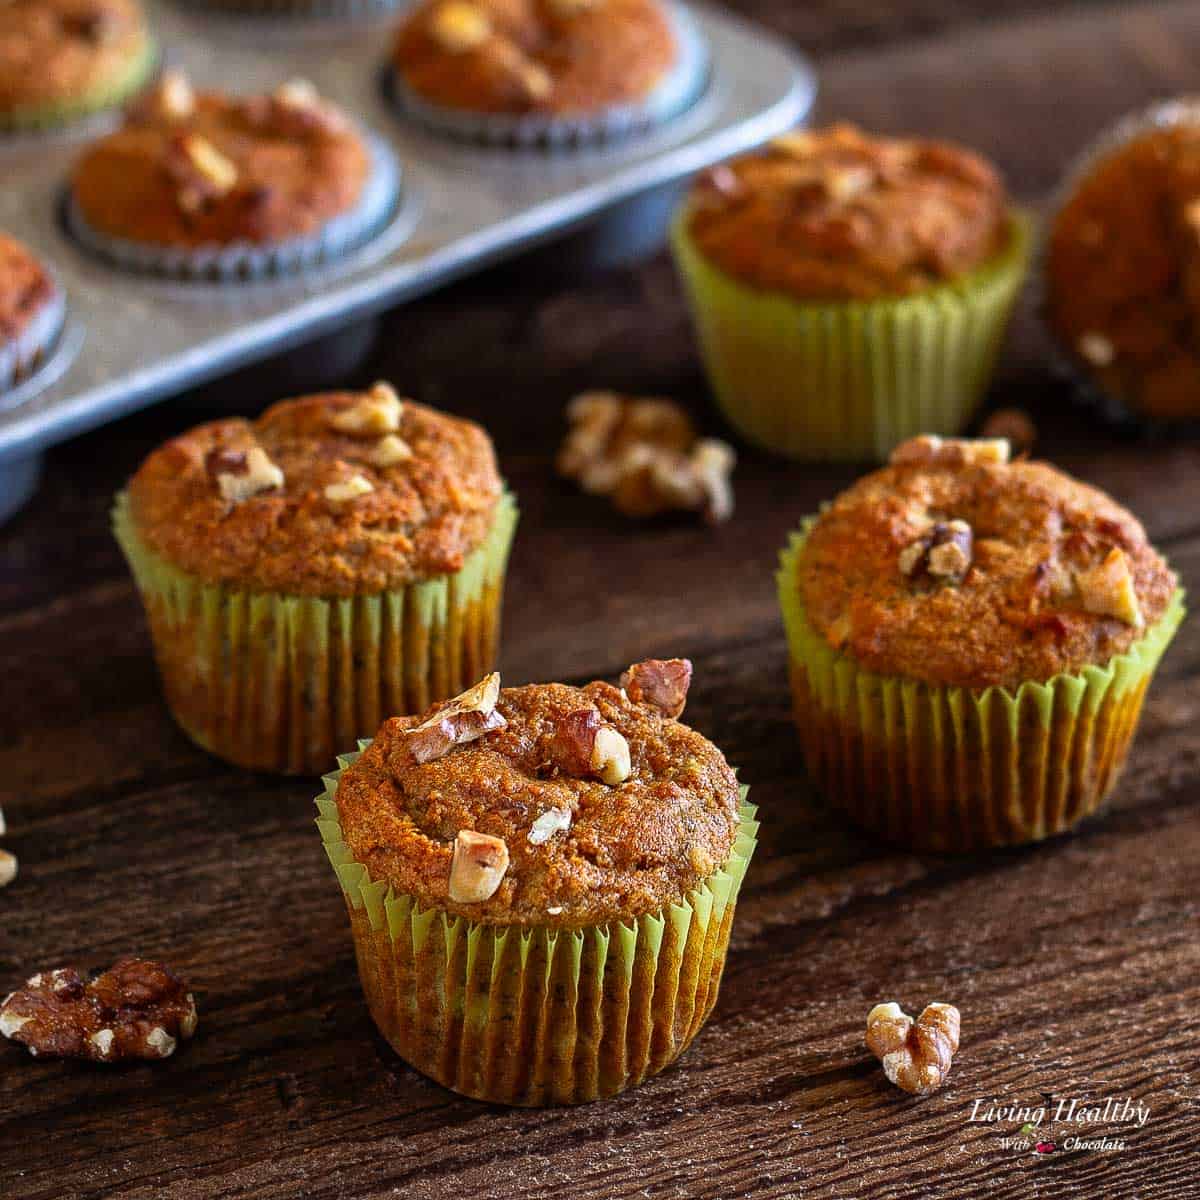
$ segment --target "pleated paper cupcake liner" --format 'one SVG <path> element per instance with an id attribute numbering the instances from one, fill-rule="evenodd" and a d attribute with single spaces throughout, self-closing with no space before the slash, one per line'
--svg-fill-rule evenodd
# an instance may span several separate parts
<path id="1" fill-rule="evenodd" d="M 385 75 L 385 90 L 400 112 L 436 133 L 467 141 L 517 149 L 565 150 L 600 146 L 643 134 L 683 114 L 696 103 L 707 87 L 710 68 L 708 47 L 696 21 L 681 7 L 674 4 L 667 6 L 678 48 L 678 59 L 665 78 L 640 102 L 613 106 L 595 114 L 496 114 L 474 113 L 435 104 L 408 87 L 400 73 L 390 68 Z"/>
<path id="2" fill-rule="evenodd" d="M 363 246 L 381 232 L 396 210 L 400 186 L 400 166 L 390 149 L 377 136 L 366 137 L 373 165 L 358 202 L 352 210 L 331 219 L 315 235 L 266 244 L 242 242 L 193 248 L 180 248 L 110 237 L 90 227 L 71 194 L 66 201 L 66 218 L 69 231 L 87 250 L 124 269 L 180 280 L 220 282 L 252 282 L 283 276 L 326 265 Z"/>
<path id="3" fill-rule="evenodd" d="M 497 657 L 503 587 L 508 554 L 518 515 L 515 501 L 506 492 L 499 501 L 490 533 L 457 573 L 377 594 L 332 599 L 251 592 L 207 583 L 162 560 L 144 545 L 134 526 L 127 495 L 120 494 L 114 507 L 113 526 L 142 596 L 168 705 L 180 726 L 199 746 L 242 767 L 293 774 L 318 774 L 340 753 L 392 716 L 420 712 L 436 701 L 462 692 L 491 670 Z"/>
<path id="4" fill-rule="evenodd" d="M 1104 385 L 1100 379 L 1085 367 L 1071 347 L 1064 345 L 1049 318 L 1049 292 L 1047 272 L 1050 238 L 1057 221 L 1080 185 L 1105 159 L 1137 139 L 1155 131 L 1185 125 L 1200 127 L 1200 95 L 1191 95 L 1158 102 L 1123 117 L 1092 142 L 1072 162 L 1052 195 L 1044 227 L 1046 231 L 1034 273 L 1036 292 L 1035 308 L 1049 339 L 1052 371 L 1072 390 L 1078 402 L 1117 430 L 1146 435 L 1191 436 L 1200 434 L 1200 396 L 1196 415 L 1175 420 L 1162 419 L 1136 409 Z"/>
<path id="5" fill-rule="evenodd" d="M 335 801 L 341 769 L 325 777 L 326 793 L 317 800 L 317 824 L 348 908 L 360 977 L 370 1012 L 381 1033 L 405 1061 L 446 1087 L 479 1100 L 520 1106 L 571 1105 L 614 1095 L 663 1070 L 687 1048 L 715 1006 L 740 886 L 755 848 L 759 825 L 743 788 L 736 839 L 728 861 L 679 902 L 637 919 L 575 928 L 499 926 L 479 923 L 427 907 L 371 878 L 344 842 Z M 359 757 L 355 752 L 338 758 L 342 769 Z"/>
<path id="6" fill-rule="evenodd" d="M 58 287 L 18 336 L 7 341 L 0 341 L 0 401 L 4 392 L 22 382 L 46 360 L 61 335 L 66 315 L 66 302 L 64 294 Z"/>
<path id="7" fill-rule="evenodd" d="M 836 650 L 808 622 L 797 580 L 797 564 L 811 521 L 782 554 L 778 582 L 789 649 L 795 714 L 809 771 L 829 799 L 867 829 L 903 846 L 938 852 L 958 852 L 1032 842 L 1066 831 L 1098 808 L 1113 789 L 1135 734 L 1145 691 L 1184 614 L 1184 592 L 1177 590 L 1164 614 L 1127 653 L 1076 674 L 1062 673 L 1043 683 L 1026 682 L 1014 691 L 996 686 L 981 691 L 872 674 Z"/>
<path id="8" fill-rule="evenodd" d="M 158 66 L 158 47 L 153 38 L 147 35 L 140 50 L 131 59 L 125 69 L 113 78 L 76 97 L 61 99 L 55 103 L 27 105 L 0 111 L 0 136 L 38 133 L 54 130 L 81 120 L 96 113 L 122 105 L 146 84 Z"/>
<path id="9" fill-rule="evenodd" d="M 964 279 L 904 298 L 869 302 L 805 303 L 782 294 L 754 289 L 712 266 L 694 246 L 687 231 L 689 209 L 685 205 L 672 226 L 672 243 L 713 392 L 729 423 L 748 440 L 785 456 L 812 461 L 884 460 L 895 444 L 919 433 L 957 434 L 967 425 L 983 396 L 1027 269 L 1032 237 L 1032 223 L 1024 214 L 1013 212 L 1008 246 L 993 261 Z"/>

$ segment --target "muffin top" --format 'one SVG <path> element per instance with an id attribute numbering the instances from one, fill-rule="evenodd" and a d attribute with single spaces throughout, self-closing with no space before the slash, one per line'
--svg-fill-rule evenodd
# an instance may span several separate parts
<path id="1" fill-rule="evenodd" d="M 669 19 L 657 0 L 425 0 L 401 25 L 394 45 L 393 63 L 410 88 L 428 101 L 445 107 L 480 113 L 584 114 L 645 99 L 675 64 L 678 50 Z"/>
<path id="2" fill-rule="evenodd" d="M 1145 414 L 1164 419 L 1200 416 L 1200 125 L 1181 125 L 1146 133 L 1100 159 L 1081 179 L 1053 223 L 1047 254 L 1047 307 L 1049 320 L 1060 341 L 1104 389 Z"/>
<path id="3" fill-rule="evenodd" d="M 901 444 L 886 467 L 863 478 L 834 501 L 812 524 L 797 563 L 797 582 L 809 624 L 831 644 L 874 673 L 975 689 L 1044 681 L 1061 672 L 1075 673 L 1126 652 L 1165 611 L 1177 583 L 1173 573 L 1149 544 L 1140 522 L 1106 495 L 1042 463 L 1008 460 L 1008 442 L 925 437 Z"/>
<path id="4" fill-rule="evenodd" d="M 497 674 L 462 696 L 417 716 L 387 720 L 368 749 L 341 776 L 336 798 L 344 840 L 372 877 L 428 906 L 493 924 L 573 926 L 632 919 L 680 900 L 729 858 L 738 825 L 739 790 L 733 773 L 717 747 L 676 719 L 683 710 L 692 665 L 685 660 L 652 660 L 629 668 L 620 688 L 598 681 L 581 688 L 552 683 L 500 690 Z"/>
<path id="5" fill-rule="evenodd" d="M 354 208 L 370 171 L 370 156 L 362 137 L 338 109 L 322 100 L 306 81 L 288 82 L 269 95 L 234 97 L 215 92 L 194 92 L 185 75 L 167 71 L 155 90 L 131 110 L 122 128 L 89 146 L 73 169 L 73 198 L 91 228 L 112 237 L 183 248 L 238 242 L 269 243 L 313 235 L 335 217 Z"/>
<path id="6" fill-rule="evenodd" d="M 724 272 L 752 286 L 807 300 L 869 300 L 906 295 L 968 274 L 1001 250 L 1010 234 L 1007 196 L 997 170 L 976 154 L 945 142 L 871 137 L 852 126 L 840 124 L 821 131 L 798 131 L 776 138 L 766 149 L 711 169 L 699 178 L 691 194 L 687 229 L 699 252 Z"/>
<path id="7" fill-rule="evenodd" d="M 0 342 L 9 341 L 18 337 L 55 294 L 56 290 L 53 280 L 41 263 L 19 242 L 0 232 Z"/>
<path id="8" fill-rule="evenodd" d="M 9 0 L 0 6 L 0 113 L 40 107 L 80 98 L 119 80 L 130 64 L 146 47 L 148 36 L 143 14 L 135 0 Z"/>
<path id="9" fill-rule="evenodd" d="M 256 420 L 228 419 L 199 426 L 162 445 L 145 460 L 128 486 L 131 515 L 140 538 L 160 557 L 201 579 L 254 591 L 323 596 L 370 594 L 457 571 L 490 530 L 501 487 L 491 442 L 480 426 L 398 398 L 387 384 L 378 384 L 365 394 L 339 392 L 288 400 L 271 407 Z"/>

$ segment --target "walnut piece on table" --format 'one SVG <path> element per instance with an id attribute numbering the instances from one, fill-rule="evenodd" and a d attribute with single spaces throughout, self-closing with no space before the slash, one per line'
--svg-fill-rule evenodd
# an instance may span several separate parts
<path id="1" fill-rule="evenodd" d="M 196 1002 L 184 982 L 163 964 L 143 958 L 126 957 L 88 982 L 74 966 L 37 972 L 0 1004 L 0 1034 L 25 1046 L 33 1057 L 76 1058 L 105 1063 L 136 1059 L 155 1060 L 171 1056 L 179 1040 L 192 1038 L 197 1026 Z"/>
<path id="2" fill-rule="evenodd" d="M 885 1074 L 891 1083 L 912 1094 L 923 1097 L 941 1087 L 949 1074 L 952 1057 L 959 1047 L 960 1013 L 954 1006 L 941 1003 L 928 1004 L 915 1021 L 894 1002 L 877 1004 L 868 1014 L 865 1040 L 868 1049 L 881 1060 Z"/>
<path id="3" fill-rule="evenodd" d="M 608 496 L 617 510 L 630 517 L 651 517 L 671 510 L 700 511 L 709 523 L 719 523 L 733 515 L 734 501 L 730 478 L 737 456 L 726 442 L 700 438 L 683 408 L 666 399 L 622 396 L 611 392 L 588 392 L 575 397 L 566 409 L 570 428 L 557 457 L 558 473 L 577 482 L 588 493 Z"/>

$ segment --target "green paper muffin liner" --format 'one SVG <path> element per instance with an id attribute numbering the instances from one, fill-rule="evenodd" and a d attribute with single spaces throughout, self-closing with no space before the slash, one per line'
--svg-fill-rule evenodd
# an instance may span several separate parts
<path id="1" fill-rule="evenodd" d="M 952 852 L 1031 842 L 1064 832 L 1098 808 L 1112 790 L 1133 740 L 1145 692 L 1159 661 L 1184 616 L 1184 592 L 1177 589 L 1165 613 L 1127 653 L 1113 658 L 1107 665 L 1054 676 L 1044 683 L 1025 682 L 1018 689 L 949 687 L 871 673 L 832 647 L 808 622 L 797 580 L 798 560 L 812 520 L 808 520 L 782 553 L 777 579 L 789 650 L 794 709 L 809 772 L 830 800 L 861 825 L 891 841 L 917 849 Z"/>
<path id="2" fill-rule="evenodd" d="M 500 498 L 491 530 L 457 573 L 376 594 L 337 598 L 260 593 L 207 583 L 161 559 L 145 546 L 135 529 L 126 493 L 117 496 L 112 525 L 141 592 L 168 705 L 179 724 L 198 745 L 242 767 L 289 773 L 317 775 L 336 755 L 394 715 L 416 713 L 475 684 L 496 662 L 506 561 L 518 516 L 515 500 L 506 492 Z"/>
<path id="3" fill-rule="evenodd" d="M 317 825 L 347 904 L 361 982 L 374 1023 L 396 1052 L 412 1066 L 448 1088 L 479 1100 L 524 1106 L 582 1103 L 615 1094 L 666 1068 L 688 1047 L 716 1003 L 739 889 L 754 851 L 759 823 L 742 787 L 737 835 L 727 862 L 678 903 L 629 921 L 572 928 L 502 926 L 479 923 L 429 907 L 372 879 L 344 842 L 335 798 L 342 769 L 359 757 L 356 752 L 339 757 L 340 769 L 324 777 L 326 792 L 317 799 Z"/>
<path id="4" fill-rule="evenodd" d="M 898 442 L 921 433 L 958 434 L 969 421 L 984 393 L 1015 302 L 1028 268 L 1032 238 L 1031 219 L 1013 211 L 1009 244 L 992 262 L 961 280 L 908 297 L 871 302 L 805 303 L 779 293 L 754 289 L 712 266 L 693 244 L 686 228 L 691 211 L 685 204 L 672 225 L 672 243 L 713 391 L 727 419 L 745 438 L 777 453 L 804 460 L 883 460 Z"/>
<path id="5" fill-rule="evenodd" d="M 123 104 L 147 83 L 158 63 L 158 49 L 153 37 L 146 36 L 138 53 L 132 57 L 124 71 L 81 95 L 46 105 L 27 105 L 0 111 L 0 134 L 14 134 L 45 132 L 65 126 L 91 115 Z"/>

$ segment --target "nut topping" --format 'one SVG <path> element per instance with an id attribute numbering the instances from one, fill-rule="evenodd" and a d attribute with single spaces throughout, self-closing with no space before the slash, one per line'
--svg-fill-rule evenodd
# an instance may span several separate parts
<path id="1" fill-rule="evenodd" d="M 370 453 L 370 460 L 373 465 L 380 468 L 386 468 L 411 459 L 413 455 L 413 450 L 405 440 L 395 434 L 387 434 L 379 440 Z"/>
<path id="2" fill-rule="evenodd" d="M 1103 368 L 1111 365 L 1115 359 L 1115 348 L 1110 340 L 1102 334 L 1094 332 L 1089 332 L 1082 335 L 1078 340 L 1076 348 L 1083 359 L 1093 366 Z"/>
<path id="3" fill-rule="evenodd" d="M 1082 607 L 1089 613 L 1116 618 L 1135 628 L 1141 628 L 1144 623 L 1128 558 L 1122 549 L 1114 546 L 1098 566 L 1078 574 L 1076 582 Z"/>
<path id="4" fill-rule="evenodd" d="M 736 459 L 732 448 L 723 442 L 698 438 L 689 418 L 678 405 L 662 399 L 621 397 L 613 393 L 594 392 L 578 395 L 566 409 L 571 427 L 556 460 L 559 473 L 578 482 L 589 493 L 610 496 L 616 509 L 630 516 L 651 516 L 673 509 L 699 510 L 713 523 L 727 519 L 733 512 L 733 495 L 729 480 Z"/>
<path id="5" fill-rule="evenodd" d="M 378 382 L 352 406 L 340 410 L 330 416 L 328 424 L 336 431 L 356 437 L 377 437 L 398 432 L 403 412 L 403 403 L 393 388 L 388 383 Z"/>
<path id="6" fill-rule="evenodd" d="M 603 722 L 599 712 L 592 707 L 569 713 L 559 721 L 551 745 L 551 759 L 561 770 L 575 777 L 595 775 L 608 785 L 616 785 L 627 779 L 631 772 L 631 757 L 627 741 L 615 728 Z"/>
<path id="7" fill-rule="evenodd" d="M 111 969 L 87 983 L 76 969 L 69 967 L 37 973 L 0 1005 L 0 1033 L 25 1045 L 33 1056 L 81 1058 L 98 1062 L 115 1062 L 124 1059 L 161 1059 L 173 1054 L 179 1038 L 189 1038 L 195 1031 L 197 1019 L 195 1003 L 185 984 L 166 966 L 147 959 L 127 958 L 119 960 Z"/>
<path id="8" fill-rule="evenodd" d="M 938 582 L 961 583 L 971 565 L 973 557 L 973 533 L 969 524 L 961 520 L 935 523 L 929 530 L 903 550 L 899 557 L 900 572 L 908 578 L 927 576 Z"/>
<path id="9" fill-rule="evenodd" d="M 148 103 L 153 114 L 168 120 L 182 120 L 192 116 L 195 110 L 195 93 L 188 76 L 179 69 L 172 68 L 164 71 L 148 99 Z"/>
<path id="10" fill-rule="evenodd" d="M 488 15 L 480 8 L 463 0 L 448 0 L 436 8 L 432 15 L 429 28 L 432 36 L 443 48 L 453 53 L 464 53 L 477 48 L 491 37 L 492 27 Z"/>
<path id="11" fill-rule="evenodd" d="M 505 718 L 496 709 L 500 691 L 500 673 L 493 672 L 471 689 L 444 703 L 434 715 L 417 726 L 404 731 L 404 740 L 415 763 L 425 763 L 443 757 L 455 747 L 474 741 L 488 733 L 506 726 Z"/>
<path id="12" fill-rule="evenodd" d="M 6 887 L 16 879 L 19 867 L 18 860 L 14 854 L 5 850 L 0 850 L 0 887 Z"/>
<path id="13" fill-rule="evenodd" d="M 925 1007 L 915 1022 L 894 1001 L 874 1006 L 868 1015 L 865 1041 L 868 1049 L 881 1060 L 885 1074 L 889 1081 L 907 1092 L 917 1095 L 927 1095 L 942 1086 L 950 1070 L 952 1057 L 959 1047 L 960 1011 L 950 1005 L 935 1002 Z"/>
<path id="14" fill-rule="evenodd" d="M 374 486 L 367 478 L 360 474 L 354 474 L 346 480 L 326 486 L 324 493 L 325 498 L 333 503 L 342 503 L 349 502 L 374 491 Z"/>
<path id="15" fill-rule="evenodd" d="M 936 465 L 961 466 L 1004 465 L 1010 461 L 1011 447 L 1006 438 L 981 439 L 959 438 L 943 438 L 937 435 L 921 435 L 899 443 L 888 458 L 891 465 Z"/>
<path id="16" fill-rule="evenodd" d="M 205 459 L 208 469 L 210 458 L 213 464 L 209 474 L 214 474 L 221 497 L 233 503 L 239 503 L 262 492 L 282 487 L 285 481 L 282 470 L 272 462 L 262 447 L 253 447 L 243 453 L 225 450 L 212 451 Z"/>
<path id="17" fill-rule="evenodd" d="M 448 884 L 448 894 L 451 901 L 463 904 L 479 903 L 488 900 L 497 890 L 509 865 L 509 853 L 505 842 L 500 838 L 466 829 L 458 832 L 455 840 Z"/>
<path id="18" fill-rule="evenodd" d="M 568 809 L 550 808 L 541 814 L 532 824 L 527 836 L 528 842 L 533 845 L 541 845 L 550 840 L 556 833 L 569 830 L 572 820 L 572 812 Z"/>
<path id="19" fill-rule="evenodd" d="M 237 184 L 238 172 L 236 165 L 216 148 L 211 142 L 197 134 L 189 134 L 180 139 L 179 145 L 190 164 L 205 181 L 213 193 L 219 196 L 227 193 Z"/>
<path id="20" fill-rule="evenodd" d="M 684 710 L 693 672 L 691 660 L 678 658 L 669 660 L 652 659 L 633 664 L 621 676 L 620 685 L 632 702 L 653 707 L 672 719 L 678 718 Z"/>

